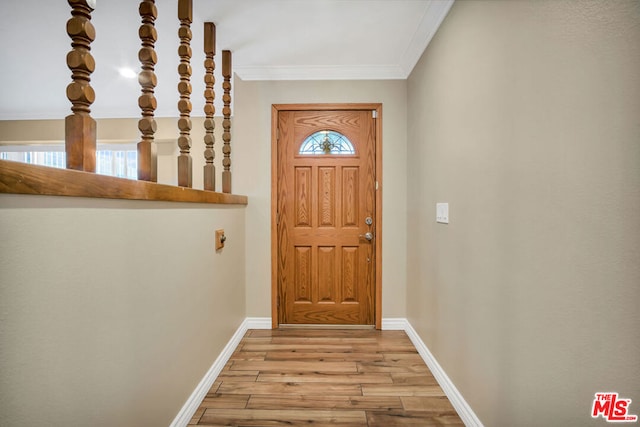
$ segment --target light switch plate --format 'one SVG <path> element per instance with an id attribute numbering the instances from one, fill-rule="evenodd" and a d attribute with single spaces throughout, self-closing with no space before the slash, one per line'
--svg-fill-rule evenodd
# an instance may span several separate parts
<path id="1" fill-rule="evenodd" d="M 224 243 L 226 239 L 225 235 L 224 234 L 224 229 L 219 229 L 215 231 L 215 248 L 217 251 L 222 249 L 223 247 L 224 249 Z"/>
<path id="2" fill-rule="evenodd" d="M 439 223 L 449 224 L 449 207 L 448 203 L 437 203 L 436 206 L 436 221 Z"/>

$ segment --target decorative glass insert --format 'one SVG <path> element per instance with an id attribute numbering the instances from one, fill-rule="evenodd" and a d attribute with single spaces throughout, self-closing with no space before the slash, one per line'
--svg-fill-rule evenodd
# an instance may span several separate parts
<path id="1" fill-rule="evenodd" d="M 307 138 L 305 140 L 300 147 L 299 154 L 304 155 L 317 155 L 321 154 L 344 155 L 352 155 L 356 153 L 353 145 L 346 136 L 334 131 L 326 130 L 322 130 L 314 133 Z"/>

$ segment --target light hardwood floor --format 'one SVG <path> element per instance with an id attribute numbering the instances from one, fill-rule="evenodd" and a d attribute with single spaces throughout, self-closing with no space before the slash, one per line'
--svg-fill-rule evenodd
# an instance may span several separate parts
<path id="1" fill-rule="evenodd" d="M 296 329 L 249 330 L 194 415 L 189 425 L 208 426 L 327 426 L 336 427 L 359 426 L 379 427 L 400 426 L 464 426 L 462 422 L 404 331 Z"/>

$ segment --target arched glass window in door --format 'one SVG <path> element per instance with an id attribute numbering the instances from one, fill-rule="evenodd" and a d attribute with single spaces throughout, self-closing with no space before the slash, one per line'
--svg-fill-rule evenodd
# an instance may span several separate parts
<path id="1" fill-rule="evenodd" d="M 346 136 L 338 132 L 327 130 L 323 130 L 314 133 L 304 140 L 300 147 L 299 154 L 304 155 L 320 155 L 324 154 L 337 155 L 352 155 L 356 153 L 353 145 Z"/>

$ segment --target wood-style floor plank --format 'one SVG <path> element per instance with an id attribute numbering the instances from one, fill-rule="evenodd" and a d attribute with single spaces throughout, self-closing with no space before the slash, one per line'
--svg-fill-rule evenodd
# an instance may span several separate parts
<path id="1" fill-rule="evenodd" d="M 330 395 L 314 396 L 284 396 L 280 395 L 272 396 L 251 396 L 246 408 L 253 409 L 330 409 L 386 410 L 393 409 L 402 409 L 404 408 L 401 398 L 388 396 L 336 396 L 332 394 Z"/>
<path id="2" fill-rule="evenodd" d="M 328 361 L 343 361 L 366 362 L 383 361 L 385 356 L 380 353 L 361 353 L 339 352 L 311 352 L 289 351 L 271 351 L 266 353 L 265 360 L 272 361 L 280 360 L 315 361 L 319 362 Z"/>
<path id="3" fill-rule="evenodd" d="M 433 397 L 444 396 L 442 389 L 438 386 L 408 385 L 398 385 L 394 384 L 390 385 L 377 385 L 367 384 L 362 386 L 362 394 L 365 396 L 384 396 L 388 395 L 403 396 L 418 396 Z"/>
<path id="4" fill-rule="evenodd" d="M 404 411 L 417 411 L 428 412 L 443 415 L 454 415 L 456 414 L 455 410 L 449 401 L 445 396 L 435 397 L 404 397 L 400 397 Z"/>
<path id="5" fill-rule="evenodd" d="M 200 406 L 196 411 L 192 417 L 188 425 L 198 425 L 199 422 L 206 409 L 205 407 Z"/>
<path id="6" fill-rule="evenodd" d="M 286 329 L 272 330 L 249 330 L 223 369 L 188 425 L 209 426 L 294 426 L 305 425 L 334 427 L 421 426 L 463 426 L 462 422 L 404 331 L 384 331 L 352 329 Z"/>
<path id="7" fill-rule="evenodd" d="M 438 385 L 438 383 L 434 376 L 429 372 L 425 374 L 413 373 L 399 373 L 393 372 L 388 374 L 390 375 L 394 384 L 415 385 Z"/>
<path id="8" fill-rule="evenodd" d="M 377 344 L 357 344 L 352 345 L 352 351 L 357 352 L 385 352 L 387 351 L 395 353 L 407 352 L 412 353 L 416 353 L 416 349 L 410 341 L 406 341 L 408 342 L 396 343 L 390 342 L 383 345 Z"/>
<path id="9" fill-rule="evenodd" d="M 425 371 L 425 365 L 388 362 L 379 363 L 381 362 L 358 362 L 358 372 L 367 373 L 404 373 L 423 374 L 429 371 Z"/>
<path id="10" fill-rule="evenodd" d="M 364 338 L 368 338 L 372 337 L 371 333 L 376 331 L 369 329 L 335 329 L 331 330 L 323 329 L 313 329 L 301 328 L 297 329 L 281 328 L 280 329 L 262 330 L 251 330 L 246 336 L 247 338 L 270 337 L 299 337 L 303 338 L 318 337 L 322 338 L 327 337 L 337 338 L 344 337 L 352 339 Z M 403 331 L 385 331 L 386 338 L 390 339 L 396 337 L 402 338 Z"/>
<path id="11" fill-rule="evenodd" d="M 241 409 L 246 408 L 250 397 L 250 395 L 228 394 L 218 394 L 220 393 L 205 397 L 200 405 L 199 409 L 210 409 L 214 408 L 225 409 Z"/>
<path id="12" fill-rule="evenodd" d="M 391 375 L 383 373 L 367 374 L 360 373 L 356 374 L 330 373 L 301 372 L 299 373 L 270 373 L 260 374 L 257 379 L 258 382 L 294 382 L 333 383 L 368 384 L 391 384 L 394 382 Z"/>
<path id="13" fill-rule="evenodd" d="M 277 337 L 271 337 L 271 344 L 294 345 L 329 345 L 333 346 L 338 345 L 351 345 L 355 344 L 362 345 L 377 345 L 379 341 L 374 337 L 330 337 L 326 336 L 316 337 L 286 337 L 281 336 Z"/>
<path id="14" fill-rule="evenodd" d="M 267 354 L 266 352 L 235 352 L 230 358 L 229 360 L 234 361 L 238 361 L 242 360 L 247 361 L 256 361 L 256 360 L 260 361 L 264 360 Z"/>
<path id="15" fill-rule="evenodd" d="M 200 424 L 236 425 L 271 426 L 290 425 L 293 423 L 302 423 L 316 425 L 316 423 L 345 423 L 350 424 L 359 423 L 359 426 L 366 422 L 366 414 L 364 411 L 332 410 L 303 411 L 293 410 L 262 410 L 246 409 L 242 410 L 234 409 L 227 409 L 215 410 L 207 409 L 200 420 Z"/>
<path id="16" fill-rule="evenodd" d="M 352 373 L 358 373 L 358 368 L 355 362 L 327 362 L 287 361 L 242 361 L 240 362 L 233 362 L 230 369 L 233 371 L 252 371 L 257 370 L 261 372 L 274 372 L 278 373 L 285 372 L 329 372 Z"/>
<path id="17" fill-rule="evenodd" d="M 246 371 L 223 371 L 218 377 L 218 381 L 227 382 L 253 382 L 257 381 L 258 375 L 256 372 L 255 374 L 241 375 Z"/>
<path id="18" fill-rule="evenodd" d="M 368 427 L 412 426 L 427 427 L 465 427 L 461 420 L 457 415 L 453 416 L 430 416 L 426 415 L 422 412 L 394 411 L 378 412 L 380 411 L 369 411 L 367 414 Z"/>
<path id="19" fill-rule="evenodd" d="M 232 382 L 230 383 L 222 383 L 217 392 L 219 394 L 239 394 L 262 395 L 271 395 L 275 394 L 284 395 L 301 395 L 318 394 L 322 391 L 327 394 L 332 395 L 339 396 L 362 395 L 361 384 L 330 384 L 324 383 L 320 385 L 313 383 L 285 383 L 281 382 L 271 383 L 264 382 L 260 383 L 238 382 Z M 410 396 L 416 394 L 406 394 Z M 373 395 L 381 395 L 379 394 L 370 394 Z"/>
<path id="20" fill-rule="evenodd" d="M 384 361 L 398 362 L 402 361 L 409 362 L 413 364 L 422 364 L 423 360 L 419 354 L 415 352 L 407 353 L 390 353 L 384 352 Z"/>
<path id="21" fill-rule="evenodd" d="M 294 344 L 253 343 L 252 343 L 246 343 L 243 347 L 242 351 L 253 352 L 285 351 L 296 351 L 301 353 L 312 352 L 355 352 L 353 345 L 346 344 L 342 345 L 309 344 L 302 344 L 298 345 Z M 367 352 L 370 350 L 366 349 L 361 352 Z"/>

